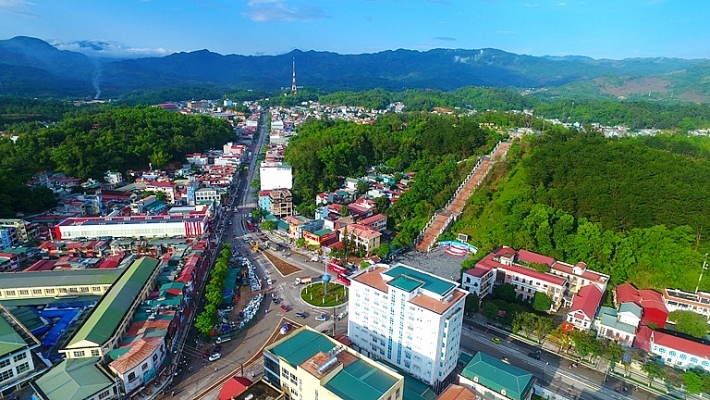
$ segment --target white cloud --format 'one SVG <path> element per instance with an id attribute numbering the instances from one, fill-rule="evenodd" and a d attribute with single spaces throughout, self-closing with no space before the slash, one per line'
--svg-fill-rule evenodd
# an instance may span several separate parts
<path id="1" fill-rule="evenodd" d="M 8 13 L 30 17 L 35 17 L 36 15 L 33 10 L 35 4 L 31 2 L 24 0 L 0 0 L 0 12 Z"/>
<path id="2" fill-rule="evenodd" d="M 325 19 L 325 12 L 319 7 L 289 5 L 286 0 L 250 0 L 247 4 L 249 10 L 241 14 L 242 16 L 250 19 L 256 22 L 265 22 L 274 20 L 279 21 L 311 21 Z"/>
<path id="3" fill-rule="evenodd" d="M 126 46 L 120 43 L 95 40 L 81 40 L 70 42 L 53 42 L 52 45 L 61 50 L 66 50 L 78 52 L 91 56 L 119 58 L 159 57 L 174 53 L 166 48 L 142 48 Z"/>

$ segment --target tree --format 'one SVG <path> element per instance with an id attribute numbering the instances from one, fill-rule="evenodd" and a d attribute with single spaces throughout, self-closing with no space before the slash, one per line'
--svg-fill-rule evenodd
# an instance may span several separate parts
<path id="1" fill-rule="evenodd" d="M 271 232 L 272 231 L 276 230 L 277 228 L 276 222 L 272 220 L 267 220 L 261 223 L 261 229 L 264 230 Z"/>
<path id="2" fill-rule="evenodd" d="M 389 243 L 382 243 L 378 248 L 374 250 L 374 254 L 381 258 L 382 259 L 384 259 L 389 256 L 389 255 L 392 251 L 392 249 Z"/>
<path id="3" fill-rule="evenodd" d="M 707 319 L 701 315 L 691 311 L 678 310 L 670 313 L 667 320 L 675 322 L 676 328 L 679 331 L 698 338 L 705 338 L 708 331 Z"/>
<path id="4" fill-rule="evenodd" d="M 688 370 L 682 374 L 682 379 L 685 385 L 685 389 L 687 394 L 695 394 L 703 392 L 703 378 L 701 374 L 699 374 L 692 370 Z"/>
<path id="5" fill-rule="evenodd" d="M 470 314 L 478 312 L 478 311 L 480 307 L 480 301 L 479 296 L 475 293 L 470 293 L 466 298 L 465 303 L 464 310 L 466 314 Z"/>
<path id="6" fill-rule="evenodd" d="M 545 312 L 549 312 L 552 305 L 552 301 L 547 294 L 542 292 L 538 291 L 534 295 L 532 301 L 532 306 L 536 311 Z"/>
<path id="7" fill-rule="evenodd" d="M 482 312 L 485 317 L 490 321 L 494 320 L 498 317 L 499 309 L 497 305 L 496 305 L 492 302 L 489 301 L 485 303 Z"/>
<path id="8" fill-rule="evenodd" d="M 605 353 L 609 361 L 610 370 L 613 370 L 615 365 L 623 359 L 624 350 L 619 343 L 607 339 Z"/>
<path id="9" fill-rule="evenodd" d="M 305 246 L 306 242 L 304 238 L 299 238 L 295 240 L 294 245 L 299 248 L 303 248 Z"/>
<path id="10" fill-rule="evenodd" d="M 516 300 L 516 296 L 515 289 L 512 284 L 502 284 L 493 289 L 493 295 L 495 298 L 503 300 L 507 302 L 512 303 Z"/>
<path id="11" fill-rule="evenodd" d="M 570 334 L 576 349 L 582 357 L 585 357 L 600 356 L 604 353 L 604 346 L 602 342 L 594 337 L 594 335 L 590 332 L 574 330 Z"/>
<path id="12" fill-rule="evenodd" d="M 204 309 L 197 317 L 195 324 L 195 328 L 203 335 L 208 335 L 214 328 L 214 327 L 218 322 L 218 317 L 215 306 L 207 304 Z"/>
<path id="13" fill-rule="evenodd" d="M 368 181 L 358 180 L 356 187 L 357 193 L 362 195 L 366 194 L 369 190 L 369 185 Z"/>
<path id="14" fill-rule="evenodd" d="M 663 378 L 664 374 L 663 369 L 656 361 L 647 361 L 641 367 L 642 371 L 646 373 L 649 381 L 649 388 L 655 379 Z"/>
<path id="15" fill-rule="evenodd" d="M 385 196 L 381 196 L 374 199 L 377 209 L 378 212 L 383 214 L 387 212 L 391 205 L 390 199 L 389 198 Z"/>
<path id="16" fill-rule="evenodd" d="M 536 315 L 533 324 L 533 330 L 538 339 L 539 343 L 542 345 L 549 334 L 553 331 L 554 327 L 554 322 L 552 318 L 541 316 Z"/>
<path id="17" fill-rule="evenodd" d="M 340 213 L 342 217 L 350 216 L 349 215 L 349 210 L 346 205 L 342 205 L 340 208 Z"/>

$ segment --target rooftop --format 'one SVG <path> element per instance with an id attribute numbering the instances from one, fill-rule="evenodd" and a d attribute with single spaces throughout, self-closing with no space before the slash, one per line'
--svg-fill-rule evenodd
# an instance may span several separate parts
<path id="1" fill-rule="evenodd" d="M 91 344 L 81 344 L 86 341 L 94 345 L 102 345 L 110 338 L 139 294 L 148 281 L 153 272 L 159 264 L 158 260 L 146 257 L 142 257 L 134 262 L 121 276 L 101 300 L 94 308 L 85 322 L 72 338 L 66 348 L 79 347 Z"/>
<path id="2" fill-rule="evenodd" d="M 524 394 L 532 387 L 534 380 L 533 375 L 526 371 L 504 362 L 494 357 L 479 351 L 466 366 L 462 371 L 460 375 L 472 380 L 478 380 L 478 383 L 500 394 L 503 389 L 507 392 L 506 396 L 514 400 L 519 400 L 524 398 Z"/>
<path id="3" fill-rule="evenodd" d="M 111 379 L 97 367 L 98 358 L 83 358 L 79 359 L 66 359 L 51 369 L 43 376 L 35 381 L 36 382 L 32 385 L 40 390 L 46 399 L 53 400 L 82 400 L 93 396 L 111 386 L 113 383 Z"/>
<path id="4" fill-rule="evenodd" d="M 1 357 L 28 346 L 28 344 L 23 339 L 15 330 L 4 318 L 0 317 L 0 357 Z"/>
<path id="5" fill-rule="evenodd" d="M 56 270 L 40 271 L 5 273 L 0 273 L 0 289 L 19 288 L 72 286 L 111 284 L 117 280 L 123 271 L 119 269 L 58 269 Z"/>
<path id="6" fill-rule="evenodd" d="M 383 275 L 393 278 L 388 284 L 392 285 L 395 278 L 402 276 L 412 280 L 420 281 L 422 289 L 435 293 L 441 296 L 445 295 L 458 285 L 457 283 L 437 277 L 433 275 L 408 267 L 402 264 L 396 264 L 384 271 Z"/>

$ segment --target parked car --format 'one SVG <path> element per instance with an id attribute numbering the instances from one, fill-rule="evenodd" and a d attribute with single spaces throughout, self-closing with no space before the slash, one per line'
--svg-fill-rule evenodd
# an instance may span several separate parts
<path id="1" fill-rule="evenodd" d="M 501 339 L 498 337 L 495 336 L 491 338 L 491 341 L 495 343 L 501 343 Z"/>
<path id="2" fill-rule="evenodd" d="M 328 316 L 324 314 L 320 314 L 315 317 L 315 319 L 318 321 L 327 321 L 328 317 Z"/>
<path id="3" fill-rule="evenodd" d="M 214 353 L 209 356 L 208 360 L 211 362 L 215 361 L 221 358 L 221 354 L 219 353 Z"/>
<path id="4" fill-rule="evenodd" d="M 220 353 L 221 351 L 221 344 L 218 344 L 214 347 L 213 352 L 214 353 Z"/>
<path id="5" fill-rule="evenodd" d="M 540 360 L 541 356 L 542 355 L 538 352 L 530 352 L 532 353 L 528 353 L 528 356 L 537 360 Z"/>
<path id="6" fill-rule="evenodd" d="M 285 304 L 281 304 L 280 308 L 284 311 L 288 312 L 289 310 L 290 312 L 290 308 L 289 306 Z"/>
<path id="7" fill-rule="evenodd" d="M 273 298 L 272 300 L 274 304 L 279 304 L 281 303 L 281 299 L 279 298 Z"/>
<path id="8" fill-rule="evenodd" d="M 302 319 L 306 319 L 308 316 L 308 314 L 302 312 L 298 312 L 294 315 L 297 317 Z"/>

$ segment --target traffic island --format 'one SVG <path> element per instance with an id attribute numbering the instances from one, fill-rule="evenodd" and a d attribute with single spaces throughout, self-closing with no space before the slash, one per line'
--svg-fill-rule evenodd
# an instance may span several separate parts
<path id="1" fill-rule="evenodd" d="M 308 304 L 315 307 L 334 307 L 342 305 L 346 303 L 348 299 L 348 292 L 347 287 L 339 283 L 327 282 L 320 282 L 316 283 L 312 283 L 301 290 L 301 299 Z"/>

